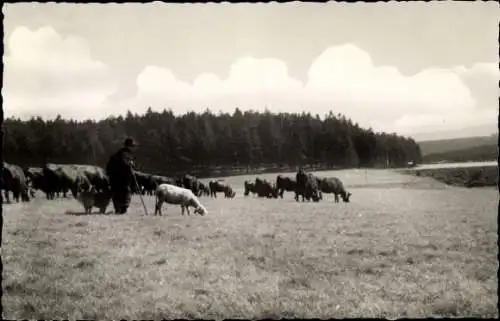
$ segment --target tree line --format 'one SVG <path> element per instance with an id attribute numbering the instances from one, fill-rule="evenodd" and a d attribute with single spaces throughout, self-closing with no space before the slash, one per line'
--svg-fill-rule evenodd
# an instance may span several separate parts
<path id="1" fill-rule="evenodd" d="M 14 118 L 4 119 L 4 160 L 22 166 L 42 166 L 46 163 L 73 163 L 105 166 L 110 155 L 122 145 L 125 137 L 130 136 L 140 143 L 135 155 L 140 170 L 165 175 L 174 175 L 180 172 L 190 172 L 201 176 L 208 175 L 215 168 L 293 167 L 299 165 L 319 165 L 325 168 L 392 167 L 405 166 L 409 160 L 421 162 L 420 147 L 413 139 L 386 133 L 376 133 L 372 130 L 362 128 L 343 115 L 330 113 L 323 119 L 308 113 L 296 114 L 247 111 L 243 112 L 237 108 L 232 114 L 226 113 L 215 114 L 207 110 L 201 114 L 190 112 L 176 117 L 170 109 L 155 113 L 150 107 L 144 115 L 133 114 L 129 111 L 125 116 L 112 117 L 99 121 L 88 120 L 84 121 L 66 120 L 59 116 L 52 120 L 44 120 L 39 117 L 24 121 Z"/>

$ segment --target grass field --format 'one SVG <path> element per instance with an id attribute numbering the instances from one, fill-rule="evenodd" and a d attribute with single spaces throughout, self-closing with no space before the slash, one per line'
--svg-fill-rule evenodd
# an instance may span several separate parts
<path id="1" fill-rule="evenodd" d="M 329 173 L 342 179 L 353 194 L 351 203 L 334 203 L 332 195 L 318 203 L 296 203 L 290 193 L 283 199 L 258 199 L 241 195 L 245 176 L 225 178 L 236 187 L 237 195 L 233 200 L 200 198 L 210 213 L 206 216 L 181 216 L 180 207 L 165 205 L 163 218 L 152 216 L 154 198 L 145 198 L 151 216 L 144 216 L 139 198 L 135 195 L 128 215 L 84 215 L 66 214 L 83 211 L 73 198 L 47 201 L 40 197 L 27 204 L 3 205 L 4 220 L 2 245 L 3 275 L 3 317 L 11 319 L 93 319 L 260 318 L 427 317 L 440 316 L 498 317 L 497 300 L 497 224 L 498 190 L 491 188 L 468 189 L 448 186 L 429 178 L 412 176 L 384 170 L 351 170 Z M 261 176 L 274 179 L 276 174 Z"/>
<path id="2" fill-rule="evenodd" d="M 498 166 L 487 166 L 455 167 L 446 167 L 447 163 L 441 167 L 437 164 L 436 168 L 415 168 L 402 170 L 403 173 L 433 178 L 448 185 L 471 187 L 498 186 Z"/>

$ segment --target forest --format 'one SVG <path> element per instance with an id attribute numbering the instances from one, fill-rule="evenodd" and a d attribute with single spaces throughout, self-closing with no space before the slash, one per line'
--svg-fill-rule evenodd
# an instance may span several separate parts
<path id="1" fill-rule="evenodd" d="M 42 166 L 47 163 L 105 165 L 110 155 L 121 147 L 126 136 L 133 137 L 140 145 L 135 152 L 136 162 L 139 170 L 162 175 L 175 175 L 181 172 L 206 177 L 221 169 L 245 168 L 245 172 L 255 168 L 293 168 L 298 165 L 324 169 L 371 167 L 403 167 L 411 160 L 420 163 L 422 158 L 419 145 L 412 139 L 389 133 L 376 133 L 370 129 L 362 128 L 351 120 L 342 115 L 331 112 L 323 118 L 306 113 L 301 114 L 242 111 L 236 108 L 233 114 L 219 112 L 215 114 L 208 110 L 202 113 L 190 112 L 177 116 L 170 110 L 155 112 L 149 108 L 145 114 L 140 115 L 127 112 L 126 116 L 111 117 L 98 121 L 91 120 L 83 121 L 67 120 L 59 116 L 55 119 L 45 120 L 39 117 L 25 121 L 14 118 L 5 119 L 3 123 L 4 139 L 3 157 L 4 161 L 22 166 Z"/>

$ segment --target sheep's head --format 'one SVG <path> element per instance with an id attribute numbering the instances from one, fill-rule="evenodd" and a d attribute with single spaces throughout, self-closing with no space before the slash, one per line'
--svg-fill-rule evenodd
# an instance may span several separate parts
<path id="1" fill-rule="evenodd" d="M 30 188 L 26 187 L 21 191 L 21 198 L 23 202 L 29 202 L 30 200 L 30 198 L 28 192 L 29 194 L 29 189 Z"/>
<path id="2" fill-rule="evenodd" d="M 352 194 L 349 192 L 345 193 L 342 196 L 344 202 L 348 203 L 350 202 L 350 198 Z"/>
<path id="3" fill-rule="evenodd" d="M 194 212 L 202 216 L 206 215 L 207 213 L 208 215 L 208 211 L 202 206 L 197 206 L 199 207 L 196 207 Z"/>

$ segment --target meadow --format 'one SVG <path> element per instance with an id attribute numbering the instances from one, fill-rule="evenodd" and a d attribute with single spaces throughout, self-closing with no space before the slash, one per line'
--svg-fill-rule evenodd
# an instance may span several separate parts
<path id="1" fill-rule="evenodd" d="M 243 318 L 247 319 L 377 317 L 389 318 L 450 316 L 498 318 L 497 274 L 498 266 L 497 228 L 498 190 L 490 187 L 469 189 L 446 185 L 429 177 L 418 177 L 387 170 L 347 170 L 332 172 L 317 172 L 321 176 L 333 175 L 342 179 L 353 195 L 350 203 L 335 203 L 332 194 L 319 203 L 296 203 L 291 193 L 285 193 L 284 199 L 261 199 L 243 195 L 243 182 L 256 176 L 233 176 L 225 179 L 235 187 L 237 194 L 234 199 L 200 197 L 209 212 L 207 216 L 181 216 L 180 206 L 165 205 L 163 217 L 153 216 L 154 197 L 144 196 L 150 214 L 145 217 L 139 197 L 135 195 L 127 215 L 81 215 L 82 207 L 73 199 L 46 200 L 40 194 L 28 204 L 3 204 L 2 260 L 3 264 L 3 317 L 10 319 L 146 319 Z M 259 176 L 274 180 L 277 174 L 265 174 Z"/>
<path id="2" fill-rule="evenodd" d="M 483 163 L 473 163 L 467 167 L 468 163 L 448 164 L 430 164 L 427 166 L 418 166 L 414 168 L 400 171 L 407 174 L 430 177 L 449 185 L 471 187 L 498 186 L 498 167 L 496 162 Z"/>

